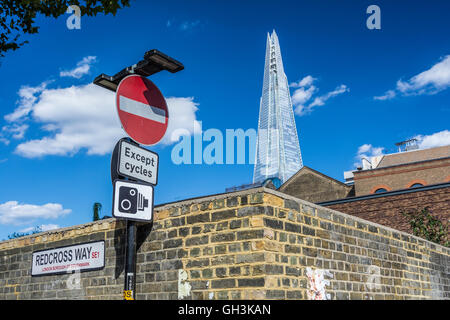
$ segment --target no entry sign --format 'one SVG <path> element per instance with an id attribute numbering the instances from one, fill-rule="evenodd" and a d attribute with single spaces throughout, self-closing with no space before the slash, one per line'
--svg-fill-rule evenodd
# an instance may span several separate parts
<path id="1" fill-rule="evenodd" d="M 119 85 L 116 92 L 116 104 L 119 118 L 126 133 L 135 141 L 144 145 L 153 145 L 160 141 L 167 130 L 169 117 L 167 105 L 164 97 L 156 86 L 148 79 L 138 75 L 130 75 L 122 80 Z"/>

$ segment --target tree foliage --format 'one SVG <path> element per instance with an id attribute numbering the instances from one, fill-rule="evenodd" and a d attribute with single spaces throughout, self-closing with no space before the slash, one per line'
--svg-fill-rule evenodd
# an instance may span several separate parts
<path id="1" fill-rule="evenodd" d="M 445 224 L 437 218 L 433 217 L 430 211 L 429 207 L 425 207 L 425 208 L 421 210 L 417 210 L 406 213 L 402 212 L 403 215 L 407 216 L 414 235 L 439 244 L 449 247 L 450 243 L 448 237 L 448 224 Z"/>
<path id="2" fill-rule="evenodd" d="M 115 15 L 119 9 L 129 5 L 130 0 L 86 0 L 82 1 L 74 0 L 0 0 L 0 57 L 3 57 L 5 53 L 11 50 L 16 50 L 29 41 L 20 41 L 21 36 L 25 34 L 35 34 L 39 32 L 39 27 L 35 25 L 35 19 L 38 14 L 47 17 L 57 18 L 66 13 L 67 8 L 71 5 L 76 5 L 80 8 L 81 16 L 95 16 L 100 13 Z"/>

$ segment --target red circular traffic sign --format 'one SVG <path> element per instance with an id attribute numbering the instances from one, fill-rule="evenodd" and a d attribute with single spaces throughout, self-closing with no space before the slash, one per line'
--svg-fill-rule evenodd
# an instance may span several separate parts
<path id="1" fill-rule="evenodd" d="M 128 135 L 135 141 L 144 145 L 154 145 L 162 139 L 167 129 L 169 117 L 167 105 L 164 97 L 159 90 L 151 81 L 144 77 L 137 75 L 129 75 L 120 82 L 116 92 L 116 105 L 118 114 L 123 128 Z"/>

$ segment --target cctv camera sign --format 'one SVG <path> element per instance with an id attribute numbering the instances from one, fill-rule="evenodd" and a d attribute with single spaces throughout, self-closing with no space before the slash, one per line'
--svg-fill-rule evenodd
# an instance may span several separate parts
<path id="1" fill-rule="evenodd" d="M 158 168 L 158 154 L 152 152 L 146 149 L 140 147 L 123 139 L 119 140 L 119 152 L 118 154 L 119 158 L 117 170 L 120 175 L 133 179 L 155 185 L 157 184 Z"/>
<path id="2" fill-rule="evenodd" d="M 80 271 L 97 270 L 103 268 L 105 264 L 104 245 L 104 241 L 96 241 L 98 242 L 93 242 L 70 246 L 61 247 L 34 252 L 32 256 L 32 276 L 67 273 L 74 271 Z"/>
<path id="3" fill-rule="evenodd" d="M 152 221 L 153 217 L 153 187 L 150 185 L 128 181 L 119 180 L 115 180 L 114 183 L 113 206 L 113 217 L 122 218 L 139 221 Z"/>

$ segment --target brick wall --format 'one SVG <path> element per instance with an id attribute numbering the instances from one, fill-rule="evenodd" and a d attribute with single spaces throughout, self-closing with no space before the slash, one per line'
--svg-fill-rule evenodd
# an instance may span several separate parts
<path id="1" fill-rule="evenodd" d="M 122 298 L 123 283 L 124 237 L 123 221 L 117 221 L 110 219 L 101 221 L 42 233 L 13 240 L 0 242 L 0 299 L 118 299 Z M 68 282 L 71 276 L 70 274 L 31 277 L 32 253 L 36 251 L 100 240 L 105 240 L 105 268 L 97 271 L 83 272 L 79 274 L 81 279 L 79 288 L 69 289 Z"/>
<path id="2" fill-rule="evenodd" d="M 450 250 L 407 234 L 309 203 L 269 189 L 259 188 L 233 193 L 179 202 L 157 207 L 153 226 L 144 223 L 138 227 L 137 246 L 137 299 L 311 299 L 315 297 L 327 297 L 331 299 L 441 299 L 450 297 L 449 260 Z M 79 226 L 57 230 L 0 243 L 0 299 L 121 299 L 123 286 L 124 223 L 110 219 Z M 68 289 L 66 281 L 70 275 L 30 276 L 32 251 L 85 242 L 93 240 L 105 240 L 106 266 L 101 270 L 81 273 L 80 288 Z M 314 287 L 312 279 L 324 289 Z"/>
<path id="3" fill-rule="evenodd" d="M 448 184 L 439 188 L 428 190 L 421 190 L 421 188 L 409 190 L 412 192 L 397 194 L 376 195 L 372 198 L 354 199 L 344 199 L 338 200 L 331 204 L 322 204 L 326 207 L 346 213 L 364 219 L 406 232 L 413 233 L 407 217 L 403 216 L 400 212 L 403 211 L 407 212 L 415 210 L 421 210 L 426 207 L 429 207 L 433 215 L 438 218 L 444 223 L 448 223 L 450 218 L 450 187 Z"/>

